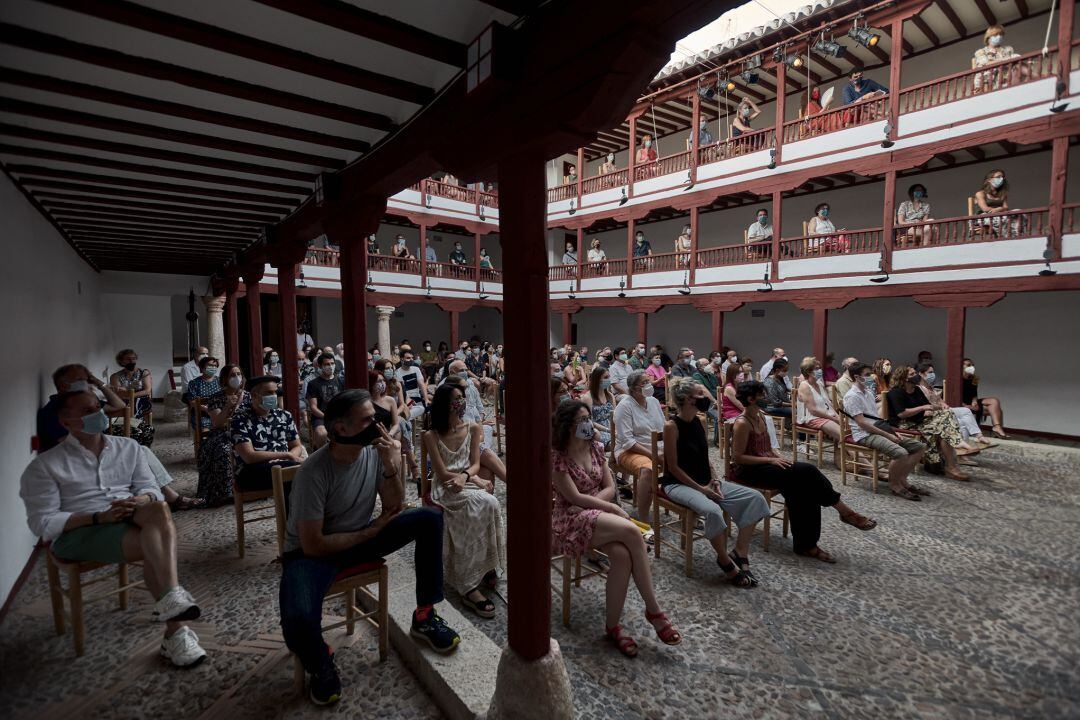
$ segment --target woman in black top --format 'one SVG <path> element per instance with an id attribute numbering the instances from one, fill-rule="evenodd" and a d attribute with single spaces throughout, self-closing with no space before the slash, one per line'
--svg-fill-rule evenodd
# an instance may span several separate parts
<path id="1" fill-rule="evenodd" d="M 730 583 L 745 589 L 758 584 L 750 570 L 748 556 L 750 542 L 756 526 L 769 512 L 768 505 L 761 493 L 756 490 L 719 479 L 709 457 L 705 429 L 697 413 L 707 411 L 710 403 L 702 384 L 691 378 L 672 378 L 671 390 L 677 414 L 664 425 L 664 446 L 665 474 L 660 480 L 661 490 L 669 499 L 692 510 L 705 519 L 705 536 L 716 551 L 717 563 Z M 725 510 L 739 528 L 735 550 L 729 554 L 726 548 L 726 533 Z"/>
<path id="2" fill-rule="evenodd" d="M 992 424 L 992 431 L 995 436 L 1002 439 L 1007 439 L 1008 435 L 1004 432 L 1003 421 L 1003 411 L 1000 400 L 995 397 L 980 397 L 978 391 L 979 379 L 975 372 L 975 367 L 971 358 L 963 358 L 963 387 L 962 396 L 964 405 L 970 408 L 980 421 L 984 412 L 989 414 Z"/>
<path id="3" fill-rule="evenodd" d="M 942 468 L 945 476 L 958 480 L 970 480 L 969 476 L 959 471 L 955 448 L 963 442 L 955 418 L 950 410 L 936 410 L 917 385 L 918 375 L 914 368 L 902 365 L 894 368 L 892 374 L 892 386 L 886 396 L 889 423 L 895 427 L 916 430 L 923 435 L 929 448 L 925 456 L 928 468 Z"/>

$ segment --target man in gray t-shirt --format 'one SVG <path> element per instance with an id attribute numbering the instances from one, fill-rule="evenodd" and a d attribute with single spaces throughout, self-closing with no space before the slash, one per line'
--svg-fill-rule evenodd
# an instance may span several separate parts
<path id="1" fill-rule="evenodd" d="M 434 605 L 443 600 L 442 513 L 427 507 L 403 511 L 403 486 L 399 468 L 401 447 L 377 421 L 369 392 L 351 388 L 331 398 L 323 412 L 330 442 L 315 452 L 303 464 L 290 485 L 282 576 L 279 597 L 284 642 L 311 675 L 310 696 L 318 704 L 329 704 L 341 698 L 341 683 L 321 633 L 322 603 L 336 578 L 362 572 L 380 565 L 384 557 L 415 542 L 416 607 L 410 634 L 441 654 L 454 650 L 461 639 L 435 612 Z M 373 518 L 377 495 L 381 501 L 381 513 Z"/>

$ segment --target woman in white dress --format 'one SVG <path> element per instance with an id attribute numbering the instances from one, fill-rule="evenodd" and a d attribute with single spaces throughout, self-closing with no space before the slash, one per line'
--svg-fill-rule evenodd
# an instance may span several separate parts
<path id="1" fill-rule="evenodd" d="M 444 542 L 443 549 L 445 582 L 461 594 L 465 605 L 482 618 L 494 617 L 496 607 L 483 591 L 494 589 L 500 572 L 505 566 L 505 545 L 500 505 L 493 493 L 494 485 L 490 472 L 480 467 L 480 444 L 484 433 L 478 424 L 464 421 L 466 399 L 458 387 L 446 383 L 436 390 L 430 409 L 431 431 L 424 434 L 424 443 L 434 471 L 430 500 L 442 508 L 444 517 Z"/>

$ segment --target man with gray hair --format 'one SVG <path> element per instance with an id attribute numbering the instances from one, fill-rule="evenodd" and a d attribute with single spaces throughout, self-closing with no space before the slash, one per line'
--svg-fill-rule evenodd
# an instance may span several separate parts
<path id="1" fill-rule="evenodd" d="M 859 362 L 857 358 L 853 357 L 848 357 L 843 360 L 841 368 L 841 373 L 835 384 L 842 406 L 844 397 L 851 388 L 855 380 L 851 374 L 851 369 Z"/>

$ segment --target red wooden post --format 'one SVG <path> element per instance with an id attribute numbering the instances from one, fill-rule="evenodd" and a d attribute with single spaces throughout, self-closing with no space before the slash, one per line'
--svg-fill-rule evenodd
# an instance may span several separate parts
<path id="1" fill-rule="evenodd" d="M 1062 251 L 1062 239 L 1065 195 L 1068 163 L 1068 152 L 1069 136 L 1061 136 L 1053 139 L 1051 166 L 1049 212 L 1049 227 L 1047 231 L 1049 239 L 1049 248 L 1053 253 L 1052 261 L 1060 260 Z"/>
<path id="2" fill-rule="evenodd" d="M 421 277 L 421 286 L 426 288 L 427 280 L 427 273 L 428 273 L 426 256 L 427 242 L 427 225 L 422 222 L 419 226 L 420 245 L 419 248 L 420 256 L 419 260 Z"/>
<path id="3" fill-rule="evenodd" d="M 281 356 L 283 368 L 282 381 L 282 390 L 284 397 L 284 406 L 291 414 L 298 428 L 300 424 L 299 407 L 299 365 L 295 342 L 297 330 L 296 293 L 296 263 L 280 263 L 278 267 L 278 283 L 281 312 L 282 343 Z"/>
<path id="4" fill-rule="evenodd" d="M 225 282 L 226 295 L 225 312 L 225 330 L 226 354 L 225 363 L 239 363 L 239 340 L 237 302 L 238 300 L 239 282 L 237 278 L 227 278 Z"/>
<path id="5" fill-rule="evenodd" d="M 628 198 L 633 197 L 633 193 L 636 169 L 636 139 L 637 115 L 634 115 L 629 118 L 629 142 L 627 194 Z"/>
<path id="6" fill-rule="evenodd" d="M 720 310 L 711 310 L 712 322 L 712 350 L 719 351 L 723 346 L 724 322 L 724 311 Z"/>
<path id="7" fill-rule="evenodd" d="M 901 92 L 901 69 L 903 53 L 903 18 L 898 17 L 891 21 L 890 35 L 891 39 L 889 95 L 888 102 L 889 130 L 888 139 L 896 139 L 898 130 L 899 103 Z"/>
<path id="8" fill-rule="evenodd" d="M 1058 53 L 1059 71 L 1058 80 L 1069 83 L 1071 57 L 1071 49 L 1073 34 L 1075 0 L 1060 0 L 1059 4 L 1058 31 Z"/>
<path id="9" fill-rule="evenodd" d="M 454 310 L 449 311 L 450 329 L 450 345 L 452 352 L 456 350 L 460 342 L 459 337 L 459 333 L 460 311 Z"/>
<path id="10" fill-rule="evenodd" d="M 263 347 L 261 317 L 261 296 L 259 284 L 263 276 L 263 266 L 246 268 L 243 272 L 243 277 L 246 287 L 246 294 L 248 305 L 249 342 L 248 372 L 246 377 L 250 378 L 262 375 L 263 363 Z"/>
<path id="11" fill-rule="evenodd" d="M 635 220 L 631 218 L 627 224 L 627 242 L 626 265 L 626 289 L 632 288 L 632 284 L 634 269 L 634 263 L 633 252 L 635 245 L 634 239 L 635 231 Z"/>
<path id="12" fill-rule="evenodd" d="M 946 403 L 954 407 L 959 407 L 962 403 L 962 360 L 964 356 L 966 315 L 966 306 L 952 306 L 947 309 L 946 333 L 947 337 L 946 370 L 946 376 L 950 381 L 946 388 Z"/>
<path id="13" fill-rule="evenodd" d="M 827 352 L 828 309 L 818 307 L 813 309 L 813 354 L 820 362 L 824 363 Z"/>
<path id="14" fill-rule="evenodd" d="M 479 292 L 480 288 L 480 255 L 481 237 L 479 231 L 474 234 L 474 266 L 473 268 L 475 277 L 476 291 Z"/>
<path id="15" fill-rule="evenodd" d="M 647 339 L 648 333 L 648 312 L 637 312 L 637 341 L 642 343 L 648 345 Z"/>
<path id="16" fill-rule="evenodd" d="M 882 256 L 884 260 L 884 270 L 892 267 L 892 254 L 894 245 L 896 214 L 895 209 L 896 181 L 896 170 L 888 170 L 885 175 L 885 183 L 883 213 L 883 249 Z"/>
<path id="17" fill-rule="evenodd" d="M 572 341 L 571 337 L 572 335 L 572 313 L 568 312 L 564 312 L 562 315 L 562 335 L 564 344 L 570 344 Z"/>
<path id="18" fill-rule="evenodd" d="M 691 246 L 688 275 L 688 284 L 693 285 L 696 281 L 696 273 L 697 259 L 699 244 L 699 208 L 695 206 L 690 209 Z M 694 97 L 698 97 L 696 93 Z M 695 132 L 695 138 L 697 137 Z"/>
<path id="19" fill-rule="evenodd" d="M 583 267 L 585 260 L 587 251 L 584 247 L 584 228 L 579 227 L 577 230 L 576 245 L 576 256 L 577 260 L 576 277 L 576 288 L 580 292 L 583 273 Z"/>
<path id="20" fill-rule="evenodd" d="M 545 225 L 546 199 L 544 176 L 545 155 L 539 150 L 526 149 L 500 162 L 498 172 L 500 191 L 500 225 L 503 236 L 515 238 L 515 251 L 504 256 L 504 318 L 514 319 L 504 327 L 506 345 L 515 349 L 506 360 L 507 437 L 519 439 L 507 447 L 506 466 L 515 488 L 507 494 L 508 557 L 510 590 L 516 601 L 508 613 L 508 646 L 527 662 L 547 655 L 550 647 L 550 552 L 551 516 L 550 367 L 548 363 L 549 319 L 548 298 L 548 266 Z"/>
<path id="21" fill-rule="evenodd" d="M 779 273 L 780 243 L 782 231 L 782 196 L 781 191 L 777 190 L 772 193 L 772 226 L 773 230 L 771 248 L 771 272 L 770 277 L 774 280 L 779 280 Z"/>
<path id="22" fill-rule="evenodd" d="M 775 138 L 775 152 L 773 160 L 777 165 L 781 162 L 786 104 L 786 64 L 782 61 L 776 64 L 776 103 Z M 774 229 L 774 238 L 778 235 Z"/>
<path id="23" fill-rule="evenodd" d="M 579 147 L 577 151 L 576 165 L 577 177 L 575 191 L 577 199 L 577 206 L 580 210 L 581 204 L 583 179 L 585 175 L 584 166 L 584 147 Z"/>
<path id="24" fill-rule="evenodd" d="M 699 145 L 700 139 L 699 135 L 700 119 L 700 94 L 695 91 L 691 93 L 692 105 L 691 147 L 690 170 L 690 179 L 691 183 L 695 183 L 697 179 L 697 170 L 699 154 Z"/>
<path id="25" fill-rule="evenodd" d="M 363 387 L 367 386 L 366 311 L 366 287 L 368 272 L 367 235 L 377 230 L 379 222 L 385 212 L 385 201 L 368 198 L 354 204 L 350 211 L 327 217 L 323 222 L 323 229 L 334 244 L 340 247 L 342 295 L 343 341 L 345 355 L 346 383 L 347 387 Z"/>

